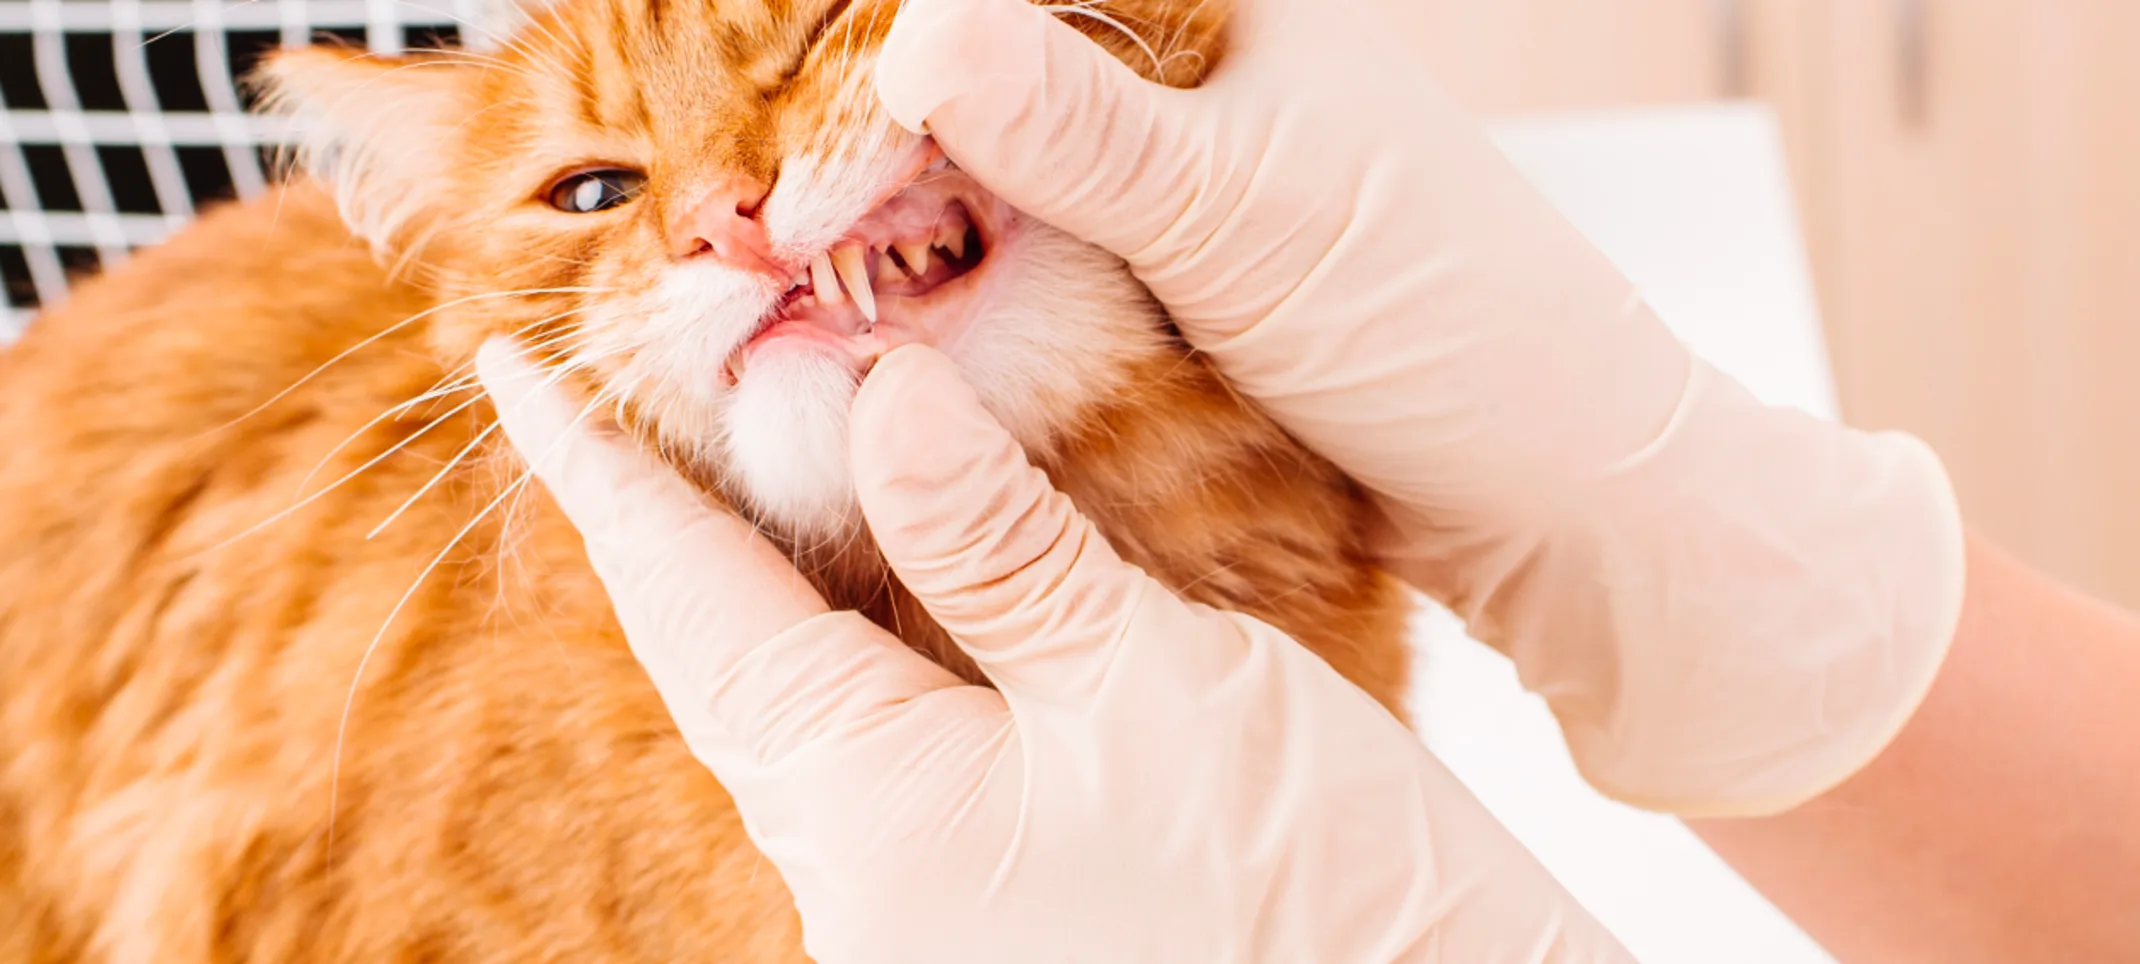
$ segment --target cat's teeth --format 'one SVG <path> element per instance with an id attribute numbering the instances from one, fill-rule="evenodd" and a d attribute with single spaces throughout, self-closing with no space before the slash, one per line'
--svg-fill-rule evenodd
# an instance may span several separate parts
<path id="1" fill-rule="evenodd" d="M 877 312 L 867 262 L 867 249 L 858 245 L 846 245 L 835 250 L 832 255 L 833 266 L 863 315 L 872 324 L 877 322 Z"/>
<path id="2" fill-rule="evenodd" d="M 809 270 L 814 291 L 820 302 L 829 305 L 837 305 L 845 301 L 831 261 L 827 254 L 820 253 L 812 259 Z"/>
<path id="3" fill-rule="evenodd" d="M 945 224 L 939 229 L 935 244 L 945 249 L 954 260 L 964 258 L 966 232 L 967 226 L 963 223 Z"/>
<path id="4" fill-rule="evenodd" d="M 907 241 L 897 243 L 895 247 L 906 266 L 907 271 L 914 277 L 918 279 L 926 273 L 930 265 L 930 241 Z"/>

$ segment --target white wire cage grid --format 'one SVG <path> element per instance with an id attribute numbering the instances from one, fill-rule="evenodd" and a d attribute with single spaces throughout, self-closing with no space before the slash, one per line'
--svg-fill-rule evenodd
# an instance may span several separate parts
<path id="1" fill-rule="evenodd" d="M 285 124 L 249 113 L 242 72 L 266 50 L 330 40 L 384 53 L 451 42 L 478 47 L 512 14 L 511 0 L 0 0 L 0 203 L 0 275 L 5 275 L 6 305 L 0 316 L 0 345 L 17 337 L 41 308 L 59 305 L 84 273 L 123 265 L 132 251 L 160 241 L 191 219 L 202 205 L 223 197 L 252 198 L 268 188 Z"/>

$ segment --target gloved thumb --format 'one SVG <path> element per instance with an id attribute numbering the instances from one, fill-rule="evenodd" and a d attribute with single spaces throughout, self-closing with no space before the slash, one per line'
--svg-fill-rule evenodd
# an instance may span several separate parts
<path id="1" fill-rule="evenodd" d="M 904 346 L 882 357 L 859 390 L 851 411 L 851 459 L 861 510 L 884 556 L 908 588 L 1007 696 L 1074 703 L 1098 685 L 1140 604 L 1182 605 L 1143 572 L 1123 560 L 982 405 L 945 356 L 925 346 Z"/>
<path id="2" fill-rule="evenodd" d="M 1193 198 L 1187 163 L 1203 154 L 1166 141 L 1186 135 L 1185 125 L 1166 122 L 1182 92 L 1144 80 L 1104 49 L 1043 8 L 1021 0 L 905 0 L 881 48 L 874 77 L 879 99 L 893 119 L 910 130 L 930 133 L 953 161 L 1013 206 L 1126 258 L 1154 242 Z M 1153 164 L 1174 165 L 1174 170 L 1151 171 Z"/>

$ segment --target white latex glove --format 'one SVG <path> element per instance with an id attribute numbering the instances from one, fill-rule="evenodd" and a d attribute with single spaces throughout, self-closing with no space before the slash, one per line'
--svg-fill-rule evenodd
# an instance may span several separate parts
<path id="1" fill-rule="evenodd" d="M 1627 961 L 1625 953 L 1389 713 L 1288 637 L 1255 619 L 1186 603 L 1119 558 L 983 409 L 940 353 L 904 347 L 880 361 L 853 403 L 853 464 L 865 517 L 899 576 L 1001 689 L 965 685 L 856 613 L 831 611 L 775 549 L 614 430 L 574 423 L 577 406 L 496 341 L 477 364 L 508 433 L 582 534 L 627 635 L 695 753 L 730 790 L 749 834 L 794 893 L 810 955 L 824 962 Z"/>
<path id="2" fill-rule="evenodd" d="M 1941 464 L 1913 438 L 1853 432 L 1762 404 L 1684 349 L 1614 268 L 1538 197 L 1369 12 L 1346 0 L 1237 0 L 1230 51 L 1203 88 L 1183 92 L 1146 83 L 1051 15 L 1017 0 L 906 0 L 876 65 L 880 100 L 904 126 L 930 132 L 954 161 L 1014 205 L 1120 254 L 1168 308 L 1187 338 L 1285 426 L 1378 494 L 1389 521 L 1386 562 L 1464 617 L 1473 633 L 1514 658 L 1524 684 L 1547 699 L 1585 776 L 1602 791 L 1637 805 L 1695 816 L 1783 810 L 1840 782 L 1880 752 L 1915 709 L 1940 665 L 1959 616 L 1964 541 Z"/>

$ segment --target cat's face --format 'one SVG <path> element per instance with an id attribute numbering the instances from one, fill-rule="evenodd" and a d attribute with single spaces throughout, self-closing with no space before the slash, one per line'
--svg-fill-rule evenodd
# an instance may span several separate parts
<path id="1" fill-rule="evenodd" d="M 929 140 L 898 129 L 875 103 L 870 70 L 897 0 L 565 0 L 490 53 L 384 60 L 319 49 L 282 56 L 268 70 L 276 95 L 297 107 L 320 151 L 314 167 L 334 186 L 353 227 L 419 280 L 458 302 L 437 323 L 462 352 L 491 333 L 517 334 L 675 458 L 721 485 L 757 517 L 797 535 L 831 532 L 853 522 L 844 422 L 851 395 L 872 360 L 893 345 L 923 341 L 944 350 L 1019 440 L 1040 451 L 1092 406 L 1122 391 L 1137 362 L 1181 351 L 1165 333 L 1164 319 L 1118 260 L 1012 211 L 946 162 Z M 1168 21 L 1164 3 L 1141 3 L 1149 29 L 1209 42 L 1211 31 Z"/>

